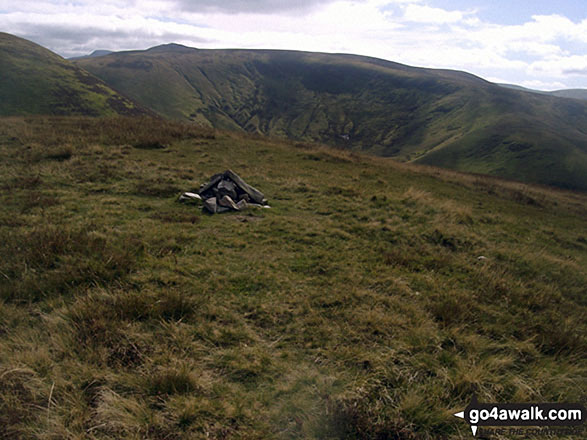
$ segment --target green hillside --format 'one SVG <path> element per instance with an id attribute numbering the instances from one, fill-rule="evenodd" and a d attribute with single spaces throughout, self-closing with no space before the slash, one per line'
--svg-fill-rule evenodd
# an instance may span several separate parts
<path id="1" fill-rule="evenodd" d="M 475 393 L 480 402 L 585 402 L 587 369 L 587 197 L 583 194 L 525 185 L 308 144 L 148 119 L 26 117 L 0 120 L 0 439 L 206 439 L 427 440 L 473 439 L 469 425 L 452 415 L 464 409 Z M 210 216 L 176 201 L 181 191 L 192 190 L 229 167 L 265 194 L 272 208 Z M 581 439 L 585 435 L 527 433 L 522 426 L 516 435 L 498 436 L 510 439 Z"/>
<path id="2" fill-rule="evenodd" d="M 5 33 L 0 33 L 0 116 L 23 115 L 81 115 L 102 116 L 147 114 L 146 110 L 140 108 L 130 100 L 121 96 L 100 80 L 79 67 L 46 49 L 31 42 Z"/>
<path id="3" fill-rule="evenodd" d="M 423 163 L 573 189 L 587 190 L 587 103 L 507 89 L 462 72 L 415 68 L 368 57 L 284 51 L 250 50 L 199 50 L 177 45 L 164 45 L 144 51 L 121 52 L 102 57 L 79 60 L 78 64 L 161 115 L 180 120 L 190 120 L 220 128 L 236 129 L 308 141 L 316 141 L 407 161 Z"/>

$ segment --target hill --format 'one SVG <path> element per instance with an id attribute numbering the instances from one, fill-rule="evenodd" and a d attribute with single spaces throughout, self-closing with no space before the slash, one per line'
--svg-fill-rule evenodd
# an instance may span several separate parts
<path id="1" fill-rule="evenodd" d="M 409 164 L 316 145 L 206 129 L 161 120 L 92 118 L 29 118 L 0 118 L 0 438 L 301 439 L 471 439 L 469 426 L 451 414 L 464 409 L 475 393 L 481 402 L 585 402 L 586 364 L 587 198 L 583 195 Z M 181 191 L 196 189 L 213 174 L 232 168 L 267 196 L 272 208 L 211 216 L 176 200 Z M 576 437 L 549 433 L 559 439 Z"/>
<path id="2" fill-rule="evenodd" d="M 190 120 L 220 128 L 242 130 L 302 140 L 315 141 L 398 159 L 574 189 L 587 190 L 587 103 L 509 90 L 462 72 L 416 68 L 368 57 L 284 51 L 255 50 L 200 50 L 172 44 L 141 51 L 114 53 L 107 56 L 79 60 L 78 64 L 161 115 L 180 120 Z"/>
<path id="3" fill-rule="evenodd" d="M 67 58 L 70 60 L 76 60 L 80 59 L 87 58 L 102 56 L 112 53 L 112 51 L 106 50 L 94 50 L 93 52 L 87 55 Z"/>
<path id="4" fill-rule="evenodd" d="M 86 71 L 46 49 L 29 41 L 4 33 L 0 33 L 0 116 L 17 115 L 90 115 L 94 116 L 146 114 L 150 113 L 113 90 L 102 81 Z"/>
<path id="5" fill-rule="evenodd" d="M 497 84 L 503 87 L 518 90 L 534 93 L 559 97 L 577 99 L 583 100 L 587 100 L 587 89 L 564 89 L 552 91 L 546 91 L 531 89 L 516 85 L 508 84 Z"/>
<path id="6" fill-rule="evenodd" d="M 587 100 L 587 90 L 585 89 L 565 89 L 563 90 L 558 90 L 550 92 L 548 92 L 552 95 L 560 97 Z"/>

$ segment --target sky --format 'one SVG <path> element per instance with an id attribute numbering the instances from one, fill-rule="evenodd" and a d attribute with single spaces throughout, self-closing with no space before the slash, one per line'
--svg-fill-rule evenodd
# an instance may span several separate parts
<path id="1" fill-rule="evenodd" d="M 587 2 L 581 0 L 283 0 L 0 0 L 0 30 L 31 40 L 65 57 L 84 55 L 98 49 L 117 51 L 143 49 L 172 42 L 199 48 L 270 48 L 367 55 L 414 66 L 463 70 L 495 82 L 509 83 L 542 90 L 573 88 L 587 88 Z"/>

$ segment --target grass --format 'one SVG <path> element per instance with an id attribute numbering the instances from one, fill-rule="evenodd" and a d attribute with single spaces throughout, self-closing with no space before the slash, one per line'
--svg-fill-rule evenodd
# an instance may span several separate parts
<path id="1" fill-rule="evenodd" d="M 149 119 L 7 118 L 0 123 L 0 438 L 136 438 L 415 439 L 470 438 L 469 426 L 451 415 L 467 406 L 474 392 L 484 402 L 585 402 L 587 211 L 586 195 L 380 159 L 315 145 L 289 142 Z M 273 208 L 211 216 L 176 201 L 182 191 L 195 190 L 211 176 L 230 167 L 267 195 Z"/>

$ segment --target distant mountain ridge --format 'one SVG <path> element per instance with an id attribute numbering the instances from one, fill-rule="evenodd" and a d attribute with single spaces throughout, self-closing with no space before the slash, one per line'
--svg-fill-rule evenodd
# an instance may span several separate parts
<path id="1" fill-rule="evenodd" d="M 0 33 L 0 116 L 27 115 L 77 115 L 100 116 L 152 114 L 151 112 L 113 90 L 101 80 L 73 63 L 30 41 L 5 33 Z"/>
<path id="2" fill-rule="evenodd" d="M 200 50 L 176 44 L 161 45 L 144 51 L 118 52 L 68 61 L 35 44 L 8 34 L 0 34 L 0 115 L 48 114 L 105 116 L 110 115 L 157 114 L 168 118 L 194 122 L 222 129 L 241 130 L 304 141 L 316 141 L 396 159 L 572 189 L 587 190 L 587 102 L 504 88 L 465 72 L 417 68 L 384 60 L 354 55 L 272 50 Z"/>
<path id="3" fill-rule="evenodd" d="M 145 50 L 114 53 L 101 57 L 81 59 L 77 63 L 112 86 L 163 116 L 224 128 L 287 137 L 303 141 L 316 141 L 408 161 L 587 191 L 587 103 L 507 89 L 465 72 L 416 68 L 384 60 L 353 55 L 271 50 L 202 50 L 171 44 Z"/>
<path id="4" fill-rule="evenodd" d="M 559 97 L 577 99 L 583 100 L 587 100 L 587 89 L 564 89 L 552 91 L 544 91 L 533 89 L 528 88 L 512 84 L 497 84 L 503 87 L 528 92 Z"/>
<path id="5" fill-rule="evenodd" d="M 72 61 L 77 60 L 85 58 L 90 58 L 95 57 L 109 55 L 107 54 L 113 53 L 113 51 L 107 50 L 94 50 L 94 51 L 87 55 L 85 55 L 67 58 Z"/>

